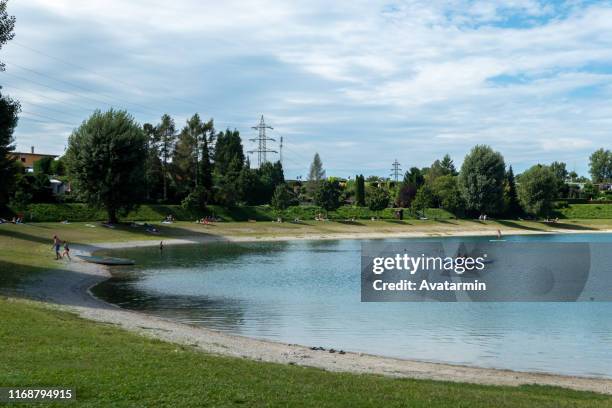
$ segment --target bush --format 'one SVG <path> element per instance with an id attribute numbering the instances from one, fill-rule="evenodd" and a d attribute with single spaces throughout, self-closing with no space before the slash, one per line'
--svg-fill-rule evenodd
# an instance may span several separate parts
<path id="1" fill-rule="evenodd" d="M 280 216 L 288 220 L 298 219 L 303 220 L 314 220 L 317 214 L 325 212 L 322 208 L 314 205 L 304 206 L 292 206 L 278 212 L 268 205 L 235 207 L 227 208 L 211 204 L 201 211 L 193 211 L 178 205 L 152 205 L 142 205 L 125 216 L 119 218 L 123 221 L 160 221 L 170 215 L 179 221 L 192 221 L 207 216 L 215 216 L 224 221 L 245 221 L 249 220 L 266 221 L 271 221 Z M 3 211 L 3 215 L 8 218 L 23 212 L 26 222 L 57 222 L 67 220 L 73 222 L 94 222 L 107 220 L 107 214 L 102 210 L 98 210 L 81 203 L 66 203 L 62 204 L 31 204 L 24 210 L 10 206 Z M 365 207 L 341 206 L 337 210 L 329 212 L 329 218 L 333 220 L 357 219 L 366 220 L 376 216 L 385 219 L 395 219 L 395 208 L 386 208 L 377 214 Z M 426 214 L 429 219 L 446 219 L 455 218 L 452 214 L 442 209 L 427 209 Z M 410 214 L 405 212 L 405 218 L 410 218 Z"/>

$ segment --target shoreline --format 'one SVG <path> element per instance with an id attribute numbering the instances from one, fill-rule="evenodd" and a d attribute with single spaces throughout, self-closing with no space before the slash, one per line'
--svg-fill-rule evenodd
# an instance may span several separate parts
<path id="1" fill-rule="evenodd" d="M 530 384 L 557 386 L 576 390 L 612 394 L 612 379 L 596 377 L 570 376 L 547 373 L 527 372 L 401 359 L 361 353 L 347 352 L 343 355 L 310 349 L 306 346 L 276 342 L 235 335 L 124 309 L 96 298 L 91 292 L 91 288 L 111 277 L 109 270 L 102 265 L 90 264 L 75 259 L 69 264 L 71 273 L 51 272 L 45 274 L 24 287 L 24 294 L 28 297 L 74 313 L 85 319 L 113 325 L 132 332 L 173 343 L 195 347 L 200 351 L 220 355 L 277 363 L 314 367 L 330 371 L 349 372 L 359 374 L 378 374 L 386 376 L 492 385 L 516 386 Z M 163 240 L 165 245 L 172 245 L 214 242 L 244 242 L 306 240 L 365 239 L 468 236 L 482 236 L 493 235 L 491 230 L 461 232 L 457 231 L 430 234 L 423 232 L 350 234 L 314 234 L 299 236 L 278 236 L 256 237 L 234 236 L 198 236 Z M 73 246 L 73 254 L 90 254 L 98 250 L 152 246 L 158 245 L 158 240 L 136 240 L 132 241 Z M 506 231 L 505 235 L 546 235 L 554 233 L 585 233 L 581 230 L 529 231 Z M 586 233 L 611 233 L 610 229 Z"/>

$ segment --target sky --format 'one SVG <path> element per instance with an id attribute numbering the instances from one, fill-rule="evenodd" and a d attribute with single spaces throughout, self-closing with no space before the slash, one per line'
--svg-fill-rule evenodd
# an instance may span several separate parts
<path id="1" fill-rule="evenodd" d="M 459 167 L 466 153 L 476 144 L 487 144 L 502 153 L 517 173 L 537 163 L 566 162 L 569 169 L 587 176 L 589 154 L 600 147 L 612 148 L 612 6 L 611 2 L 510 0 L 472 1 L 460 0 L 430 1 L 305 1 L 93 0 L 9 0 L 8 12 L 16 17 L 15 39 L 0 49 L 0 60 L 6 63 L 6 71 L 0 74 L 2 92 L 21 101 L 22 112 L 16 134 L 17 150 L 61 154 L 72 131 L 96 109 L 125 108 L 141 123 L 157 123 L 164 112 L 173 116 L 179 129 L 195 111 L 205 118 L 214 118 L 217 129 L 238 128 L 246 150 L 254 149 L 255 126 L 262 114 L 273 128 L 268 136 L 284 140 L 283 163 L 287 177 L 306 176 L 315 151 L 320 154 L 327 174 L 345 177 L 356 174 L 389 176 L 392 162 L 397 159 L 403 169 L 428 166 L 448 152 Z"/>

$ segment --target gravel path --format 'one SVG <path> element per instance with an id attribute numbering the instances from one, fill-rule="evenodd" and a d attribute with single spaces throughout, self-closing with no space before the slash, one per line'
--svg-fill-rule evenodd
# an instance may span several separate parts
<path id="1" fill-rule="evenodd" d="M 341 354 L 315 350 L 302 346 L 258 340 L 239 336 L 229 335 L 208 329 L 175 322 L 141 313 L 124 310 L 97 299 L 90 294 L 89 288 L 111 276 L 105 267 L 78 261 L 74 255 L 73 260 L 69 265 L 69 271 L 56 271 L 43 274 L 23 288 L 25 295 L 75 313 L 86 319 L 113 324 L 127 330 L 174 343 L 193 346 L 205 352 L 262 361 L 315 367 L 331 371 L 377 374 L 389 376 L 495 385 L 517 386 L 524 384 L 550 385 L 601 393 L 612 394 L 612 380 L 521 372 L 404 360 L 349 352 Z M 97 249 L 134 246 L 159 245 L 153 241 L 134 241 L 127 243 L 112 243 L 93 246 L 73 246 L 73 254 L 88 254 Z M 193 242 L 211 241 L 211 237 L 175 240 L 164 240 L 165 245 Z M 252 238 L 235 238 L 236 241 L 254 240 Z M 310 239 L 341 237 L 317 236 Z M 292 237 L 276 237 L 275 239 L 289 239 Z"/>

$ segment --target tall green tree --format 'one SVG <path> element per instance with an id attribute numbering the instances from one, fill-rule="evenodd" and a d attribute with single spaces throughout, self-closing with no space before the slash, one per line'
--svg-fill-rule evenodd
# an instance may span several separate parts
<path id="1" fill-rule="evenodd" d="M 68 147 L 65 157 L 75 193 L 87 203 L 97 208 L 104 208 L 107 212 L 109 222 L 117 222 L 117 214 L 129 211 L 136 206 L 142 198 L 143 191 L 147 140 L 142 129 L 127 112 L 111 110 L 104 113 L 97 111 L 69 136 Z"/>
<path id="2" fill-rule="evenodd" d="M 311 196 L 315 195 L 325 177 L 325 171 L 323 167 L 322 161 L 318 153 L 315 153 L 314 157 L 309 169 L 308 180 L 306 185 L 306 189 Z"/>
<path id="3" fill-rule="evenodd" d="M 612 151 L 605 149 L 601 148 L 596 151 L 590 156 L 590 172 L 593 183 L 612 182 Z"/>
<path id="4" fill-rule="evenodd" d="M 290 189 L 288 185 L 283 183 L 276 186 L 274 193 L 271 200 L 271 205 L 274 209 L 279 210 L 284 210 L 291 206 L 298 204 L 297 198 L 294 192 Z"/>
<path id="5" fill-rule="evenodd" d="M 482 213 L 497 214 L 502 213 L 502 204 L 505 173 L 505 163 L 502 155 L 485 145 L 476 145 L 465 158 L 459 176 L 459 184 L 464 198 L 466 202 L 466 209 Z"/>
<path id="6" fill-rule="evenodd" d="M 519 198 L 525 211 L 531 214 L 541 216 L 545 215 L 548 216 L 552 207 L 552 203 L 556 195 L 556 176 L 549 166 L 540 165 L 536 165 L 521 174 L 518 190 Z"/>
<path id="7" fill-rule="evenodd" d="M 569 188 L 566 182 L 569 174 L 566 167 L 566 163 L 562 162 L 555 161 L 550 164 L 549 168 L 555 176 L 556 182 L 556 197 L 566 197 L 569 190 Z"/>
<path id="8" fill-rule="evenodd" d="M 156 128 L 159 140 L 159 148 L 161 157 L 163 181 L 163 200 L 167 202 L 168 196 L 168 183 L 170 175 L 170 160 L 172 156 L 177 137 L 176 132 L 176 128 L 174 120 L 167 114 L 163 114 L 160 124 Z"/>
<path id="9" fill-rule="evenodd" d="M 427 171 L 426 178 L 429 183 L 433 182 L 436 178 L 449 175 L 453 176 L 457 175 L 453 161 L 447 153 L 442 160 L 435 160 Z"/>
<path id="10" fill-rule="evenodd" d="M 173 176 L 177 192 L 179 196 L 184 197 L 192 191 L 198 186 L 199 154 L 199 144 L 203 137 L 204 133 L 204 125 L 197 113 L 188 119 L 186 124 L 178 135 L 174 148 L 172 159 Z"/>
<path id="11" fill-rule="evenodd" d="M 390 198 L 389 192 L 386 188 L 380 187 L 373 187 L 368 191 L 366 203 L 369 209 L 377 213 L 383 210 L 389 206 Z"/>
<path id="12" fill-rule="evenodd" d="M 355 183 L 355 204 L 362 207 L 366 205 L 365 198 L 365 181 L 364 176 L 360 174 L 356 176 Z"/>
<path id="13" fill-rule="evenodd" d="M 521 214 L 522 210 L 519 200 L 516 185 L 515 179 L 512 166 L 511 165 L 505 175 L 504 188 L 504 192 L 503 197 L 505 214 L 511 217 L 515 217 Z"/>
<path id="14" fill-rule="evenodd" d="M 315 193 L 315 204 L 323 208 L 327 213 L 336 209 L 340 206 L 340 202 L 341 190 L 339 183 L 336 179 L 328 179 L 324 180 L 321 180 L 318 188 Z"/>
<path id="15" fill-rule="evenodd" d="M 431 184 L 431 191 L 434 197 L 434 202 L 440 207 L 456 215 L 460 215 L 465 206 L 465 203 L 459 189 L 457 177 L 453 175 L 449 174 L 438 177 Z"/>
<path id="16" fill-rule="evenodd" d="M 425 181 L 425 177 L 420 169 L 416 167 L 412 167 L 405 173 L 403 181 L 404 185 L 410 184 L 418 189 L 423 185 Z"/>
<path id="17" fill-rule="evenodd" d="M 208 198 L 212 196 L 213 186 L 213 166 L 211 160 L 212 156 L 211 147 L 215 137 L 215 132 L 213 120 L 212 119 L 203 125 L 203 134 L 200 143 L 200 150 L 201 152 L 198 167 L 198 185 L 202 187 L 207 193 Z"/>
<path id="18" fill-rule="evenodd" d="M 214 156 L 214 167 L 215 183 L 217 187 L 215 194 L 218 202 L 227 206 L 233 206 L 243 199 L 245 190 L 251 176 L 249 166 L 245 164 L 245 157 L 241 138 L 237 130 L 228 130 L 221 132 L 217 135 Z"/>
<path id="19" fill-rule="evenodd" d="M 18 102 L 2 94 L 0 86 L 0 207 L 8 203 L 10 193 L 13 189 L 19 169 L 15 162 L 15 160 L 11 154 L 15 150 L 13 134 L 18 122 L 18 115 L 20 111 L 20 106 Z M 8 14 L 6 8 L 7 4 L 7 0 L 0 0 L 0 50 L 9 41 L 14 37 L 14 33 L 15 17 Z M 4 63 L 0 61 L 0 71 L 4 71 L 5 67 Z"/>
<path id="20" fill-rule="evenodd" d="M 143 126 L 143 131 L 146 138 L 147 145 L 146 146 L 147 152 L 145 162 L 145 199 L 147 202 L 153 199 L 161 199 L 163 192 L 163 178 L 162 163 L 160 157 L 160 149 L 159 151 L 160 139 L 156 127 L 146 122 Z"/>

